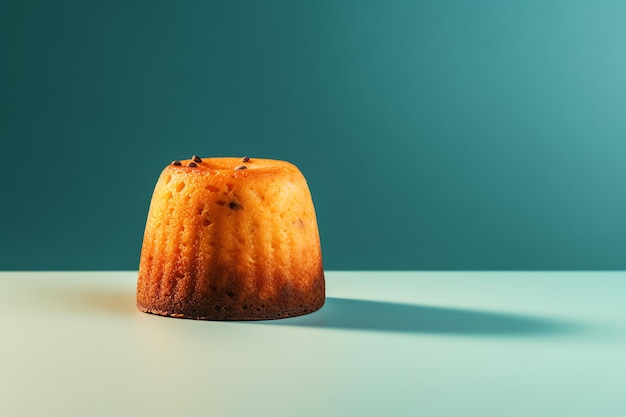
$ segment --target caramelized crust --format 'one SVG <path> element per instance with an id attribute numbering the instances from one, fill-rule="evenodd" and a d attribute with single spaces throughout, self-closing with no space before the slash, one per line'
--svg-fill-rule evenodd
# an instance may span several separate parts
<path id="1" fill-rule="evenodd" d="M 155 187 L 147 220 L 142 249 L 137 290 L 137 306 L 141 311 L 175 317 L 216 320 L 256 320 L 282 318 L 304 314 L 317 310 L 324 304 L 324 277 L 318 228 L 311 196 L 305 179 L 295 166 L 287 162 L 263 159 L 251 159 L 244 163 L 240 158 L 196 158 L 165 167 Z"/>

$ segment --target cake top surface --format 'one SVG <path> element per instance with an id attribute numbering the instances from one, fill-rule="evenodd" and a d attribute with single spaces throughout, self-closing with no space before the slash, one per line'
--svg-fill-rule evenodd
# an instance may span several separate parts
<path id="1" fill-rule="evenodd" d="M 206 158 L 193 155 L 192 159 L 176 160 L 171 163 L 167 168 L 174 169 L 178 169 L 191 172 L 195 171 L 199 172 L 212 171 L 261 171 L 265 172 L 280 171 L 299 171 L 296 166 L 286 161 L 260 158 L 240 157 L 214 157 Z"/>

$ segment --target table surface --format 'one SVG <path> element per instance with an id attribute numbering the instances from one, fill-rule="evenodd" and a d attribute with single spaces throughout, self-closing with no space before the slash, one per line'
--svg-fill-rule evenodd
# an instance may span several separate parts
<path id="1" fill-rule="evenodd" d="M 242 416 L 569 416 L 626 416 L 626 272 L 326 272 L 327 300 L 321 311 L 298 318 L 259 322 L 211 322 L 167 318 L 140 313 L 134 306 L 136 272 L 0 272 L 0 415 L 5 416 Z"/>

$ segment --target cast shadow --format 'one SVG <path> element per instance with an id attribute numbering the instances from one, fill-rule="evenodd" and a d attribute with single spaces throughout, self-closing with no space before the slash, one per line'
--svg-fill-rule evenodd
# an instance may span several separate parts
<path id="1" fill-rule="evenodd" d="M 571 323 L 545 318 L 476 310 L 406 304 L 389 302 L 340 298 L 327 298 L 324 307 L 316 312 L 308 315 L 281 320 L 262 322 L 269 325 L 290 326 L 402 333 L 488 336 L 543 335 L 552 335 L 580 330 L 580 326 Z"/>

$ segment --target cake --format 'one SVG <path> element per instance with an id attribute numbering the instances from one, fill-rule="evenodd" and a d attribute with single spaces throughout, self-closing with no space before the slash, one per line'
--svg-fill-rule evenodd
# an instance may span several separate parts
<path id="1" fill-rule="evenodd" d="M 285 318 L 310 313 L 321 308 L 325 300 L 325 286 L 318 226 L 311 196 L 306 180 L 297 167 L 288 162 L 268 159 L 240 158 L 202 158 L 196 156 L 187 160 L 175 161 L 163 169 L 153 192 L 144 233 L 137 285 L 137 308 L 144 312 L 173 317 L 210 320 L 259 320 Z"/>

